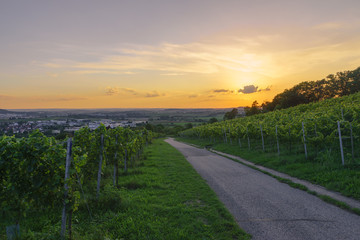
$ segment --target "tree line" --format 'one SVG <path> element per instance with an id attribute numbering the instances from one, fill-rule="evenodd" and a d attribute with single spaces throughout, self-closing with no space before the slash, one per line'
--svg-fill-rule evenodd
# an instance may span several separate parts
<path id="1" fill-rule="evenodd" d="M 244 110 L 246 115 L 248 116 L 272 111 L 297 106 L 297 105 L 310 103 L 332 98 L 336 98 L 352 94 L 360 91 L 360 66 L 356 69 L 351 71 L 344 71 L 329 75 L 325 78 L 317 81 L 308 81 L 302 82 L 289 89 L 284 90 L 283 92 L 275 96 L 271 102 L 267 101 L 259 105 L 257 101 L 254 101 L 250 107 L 245 107 Z"/>

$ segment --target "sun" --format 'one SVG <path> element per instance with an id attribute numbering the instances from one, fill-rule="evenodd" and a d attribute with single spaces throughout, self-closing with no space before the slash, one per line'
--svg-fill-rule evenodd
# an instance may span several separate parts
<path id="1" fill-rule="evenodd" d="M 232 75 L 232 86 L 237 89 L 242 88 L 245 86 L 252 85 L 257 85 L 258 81 L 258 79 L 255 75 L 255 74 L 248 72 L 234 72 Z"/>

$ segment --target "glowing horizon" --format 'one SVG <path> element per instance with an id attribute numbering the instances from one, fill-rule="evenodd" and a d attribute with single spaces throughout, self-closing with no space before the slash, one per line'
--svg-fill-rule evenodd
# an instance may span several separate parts
<path id="1" fill-rule="evenodd" d="M 0 109 L 81 108 L 229 108 L 249 105 L 256 99 L 259 103 L 270 101 L 275 95 L 300 82 L 319 80 L 339 71 L 353 70 L 360 66 L 360 17 L 357 12 L 360 7 L 359 1 L 304 1 L 296 3 L 287 1 L 214 1 L 184 1 L 174 2 L 157 0 L 152 2 L 144 1 L 126 1 L 105 3 L 93 1 L 77 1 L 70 4 L 59 2 L 37 4 L 8 2 L 0 4 L 0 19 L 2 23 L 0 30 L 4 37 L 0 38 Z"/>

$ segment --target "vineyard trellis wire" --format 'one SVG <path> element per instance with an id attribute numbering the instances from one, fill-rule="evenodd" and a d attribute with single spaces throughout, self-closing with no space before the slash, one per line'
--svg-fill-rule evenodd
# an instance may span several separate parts
<path id="1" fill-rule="evenodd" d="M 296 155 L 301 156 L 310 161 L 320 161 L 326 164 L 340 164 L 344 165 L 353 164 L 360 164 L 360 94 L 355 94 L 341 98 L 326 100 L 321 102 L 303 105 L 288 109 L 276 111 L 222 122 L 199 126 L 180 133 L 181 136 L 208 139 L 211 143 L 218 142 L 222 142 L 228 144 L 238 143 L 239 148 L 262 152 L 275 153 L 279 156 Z M 243 143 L 247 142 L 247 146 Z"/>
<path id="2" fill-rule="evenodd" d="M 62 214 L 61 229 L 59 233 L 64 239 L 66 231 L 66 222 L 68 222 L 70 236 L 71 238 L 71 214 L 78 209 L 80 201 L 84 201 L 91 217 L 91 212 L 85 198 L 85 191 L 95 199 L 99 198 L 101 186 L 101 176 L 106 165 L 114 165 L 115 170 L 113 177 L 114 188 L 118 186 L 118 170 L 121 158 L 125 164 L 127 158 L 139 159 L 144 147 L 152 140 L 153 134 L 146 130 L 133 130 L 124 128 L 107 129 L 103 124 L 93 132 L 87 126 L 74 133 L 74 137 L 63 141 L 57 141 L 52 137 L 47 137 L 39 131 L 35 131 L 25 138 L 18 139 L 12 136 L 0 136 L 0 203 L 3 208 L 2 217 L 10 223 L 15 223 L 14 227 L 8 228 L 14 230 L 15 234 L 19 234 L 19 223 L 31 209 L 39 209 L 43 211 L 58 206 L 63 206 Z M 92 183 L 97 180 L 96 188 Z"/>

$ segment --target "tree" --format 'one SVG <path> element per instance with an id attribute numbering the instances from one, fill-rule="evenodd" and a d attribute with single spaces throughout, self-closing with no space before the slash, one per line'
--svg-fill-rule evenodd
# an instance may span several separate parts
<path id="1" fill-rule="evenodd" d="M 214 117 L 210 118 L 208 122 L 211 123 L 219 122 L 218 121 L 218 119 Z"/>
<path id="2" fill-rule="evenodd" d="M 146 129 L 150 131 L 154 131 L 154 126 L 151 124 L 147 122 L 145 126 Z"/>
<path id="3" fill-rule="evenodd" d="M 312 102 L 317 102 L 326 99 L 344 96 L 355 93 L 360 91 L 360 67 L 352 71 L 339 72 L 335 74 L 330 74 L 324 79 L 316 81 L 310 81 L 302 82 L 289 89 L 283 90 L 285 91 L 277 95 L 273 98 L 272 102 L 266 102 L 262 104 L 263 113 L 265 112 L 292 107 L 301 104 L 306 104 Z M 249 106 L 245 111 L 250 110 Z"/>
<path id="4" fill-rule="evenodd" d="M 247 116 L 249 116 L 261 113 L 261 111 L 257 101 L 255 100 L 252 104 L 252 106 L 250 107 L 245 107 L 244 109 L 246 117 Z"/>
<path id="5" fill-rule="evenodd" d="M 226 112 L 224 116 L 224 120 L 228 120 L 233 119 L 238 115 L 238 110 L 237 108 L 233 108 L 230 112 Z"/>

